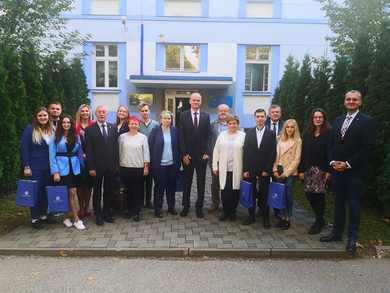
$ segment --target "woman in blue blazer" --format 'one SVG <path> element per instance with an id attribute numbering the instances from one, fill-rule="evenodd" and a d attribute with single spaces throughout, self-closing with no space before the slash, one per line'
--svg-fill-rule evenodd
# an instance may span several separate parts
<path id="1" fill-rule="evenodd" d="M 50 185 L 51 181 L 49 162 L 49 142 L 54 132 L 52 124 L 49 120 L 49 113 L 45 107 L 38 107 L 34 112 L 32 124 L 27 126 L 22 134 L 21 143 L 21 151 L 22 161 L 24 168 L 24 175 L 28 177 L 32 180 L 38 180 L 38 191 L 36 205 L 30 208 L 32 223 L 32 227 L 35 229 L 43 229 L 42 223 L 51 224 L 57 222 L 47 216 L 48 203 L 45 188 L 45 186 Z"/>
<path id="2" fill-rule="evenodd" d="M 177 211 L 175 209 L 175 190 L 180 167 L 180 158 L 179 147 L 178 128 L 171 126 L 172 116 L 171 112 L 164 110 L 160 115 L 161 126 L 153 128 L 148 139 L 150 154 L 151 172 L 154 179 L 154 207 L 156 217 L 161 218 L 163 217 L 162 208 L 164 193 L 165 191 L 168 207 L 168 212 L 173 215 L 177 215 Z"/>
<path id="3" fill-rule="evenodd" d="M 68 219 L 69 211 L 64 214 L 64 219 L 63 224 L 67 227 L 71 227 L 74 225 L 76 228 L 81 230 L 85 228 L 77 213 L 75 197 L 75 188 L 79 185 L 81 169 L 80 165 L 84 166 L 84 162 L 82 154 L 81 142 L 80 138 L 77 134 L 74 122 L 71 116 L 66 114 L 61 117 L 57 126 L 56 133 L 52 138 L 49 145 L 50 157 L 50 164 L 51 174 L 54 175 L 54 181 L 67 186 L 68 190 L 69 204 L 74 220 L 74 224 Z"/>

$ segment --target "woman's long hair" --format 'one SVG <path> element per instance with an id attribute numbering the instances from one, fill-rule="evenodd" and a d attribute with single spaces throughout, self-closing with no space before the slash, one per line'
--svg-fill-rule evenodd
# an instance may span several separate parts
<path id="1" fill-rule="evenodd" d="M 70 121 L 70 127 L 67 134 L 67 142 L 70 143 L 76 142 L 78 141 L 78 137 L 73 119 L 69 114 L 65 114 L 61 116 L 59 122 L 58 122 L 55 134 L 55 144 L 57 145 L 61 139 L 65 134 L 65 131 L 62 125 L 64 118 L 68 118 Z"/>
<path id="2" fill-rule="evenodd" d="M 309 135 L 314 135 L 316 130 L 316 126 L 315 126 L 313 121 L 315 112 L 320 112 L 323 116 L 323 123 L 321 126 L 320 130 L 320 134 L 325 134 L 331 131 L 331 126 L 327 118 L 327 116 L 325 112 L 322 108 L 317 108 L 313 110 L 310 116 L 306 129 L 305 133 Z"/>
<path id="3" fill-rule="evenodd" d="M 49 119 L 49 115 L 48 110 L 44 107 L 38 107 L 34 112 L 33 116 L 32 127 L 33 127 L 32 140 L 35 143 L 40 145 L 43 137 L 47 135 L 49 140 L 50 140 L 54 131 L 53 125 L 52 124 Z M 48 117 L 48 121 L 43 125 L 39 122 L 37 116 L 39 112 L 40 112 L 43 111 L 47 113 Z"/>
<path id="4" fill-rule="evenodd" d="M 89 109 L 90 115 L 88 121 L 88 123 L 93 120 L 92 110 L 91 110 L 90 106 L 86 104 L 82 104 L 78 109 L 77 114 L 76 112 L 76 117 L 75 121 L 80 124 L 81 124 L 81 112 L 84 107 L 87 107 Z"/>
<path id="5" fill-rule="evenodd" d="M 127 112 L 127 117 L 126 115 L 125 122 L 123 123 L 127 123 L 127 122 L 130 117 L 130 112 L 127 106 L 123 105 L 122 105 L 118 107 L 116 117 L 116 123 L 114 123 L 118 126 L 121 122 L 119 117 L 118 116 L 118 112 L 121 107 L 125 108 Z"/>
<path id="6" fill-rule="evenodd" d="M 287 141 L 289 138 L 286 132 L 286 128 L 288 124 L 292 122 L 294 125 L 294 133 L 292 139 L 294 141 L 296 141 L 300 139 L 300 134 L 298 124 L 296 120 L 294 119 L 288 119 L 284 124 L 282 130 L 280 134 L 280 140 L 283 141 Z"/>

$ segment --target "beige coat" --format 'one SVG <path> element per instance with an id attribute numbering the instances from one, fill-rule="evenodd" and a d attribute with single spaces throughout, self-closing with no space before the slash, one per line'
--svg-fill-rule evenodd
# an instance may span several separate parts
<path id="1" fill-rule="evenodd" d="M 277 153 L 275 161 L 273 168 L 273 172 L 277 171 L 278 164 L 279 162 L 279 158 L 281 158 L 283 170 L 283 174 L 287 177 L 294 175 L 298 175 L 298 167 L 300 162 L 301 156 L 302 141 L 300 138 L 296 141 L 289 141 L 288 146 L 284 153 L 281 153 L 281 149 L 280 145 L 281 141 L 279 136 L 277 143 Z"/>
<path id="2" fill-rule="evenodd" d="M 228 131 L 222 131 L 218 137 L 214 148 L 213 155 L 212 170 L 218 170 L 219 176 L 220 188 L 224 190 L 226 183 L 227 168 L 228 146 Z M 233 161 L 233 189 L 240 189 L 240 185 L 243 173 L 243 148 L 245 137 L 245 133 L 238 130 L 234 146 Z"/>

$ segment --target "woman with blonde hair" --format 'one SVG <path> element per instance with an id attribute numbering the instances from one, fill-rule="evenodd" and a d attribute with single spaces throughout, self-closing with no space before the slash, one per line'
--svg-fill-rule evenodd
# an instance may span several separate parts
<path id="1" fill-rule="evenodd" d="M 276 182 L 284 183 L 286 187 L 286 208 L 282 209 L 282 219 L 277 223 L 276 228 L 281 228 L 282 230 L 286 230 L 290 228 L 290 220 L 292 215 L 293 205 L 293 192 L 294 186 L 298 173 L 298 168 L 301 157 L 301 151 L 302 143 L 297 122 L 293 119 L 288 119 L 284 124 L 277 141 L 277 154 L 273 169 L 273 176 Z"/>
<path id="2" fill-rule="evenodd" d="M 86 156 L 84 150 L 85 132 L 85 128 L 90 125 L 94 123 L 91 108 L 86 104 L 82 104 L 78 109 L 74 123 L 76 128 L 76 132 L 79 136 L 81 141 L 81 145 L 83 152 L 84 163 L 85 167 L 81 171 L 81 178 L 79 181 L 79 186 L 77 186 L 77 196 L 79 204 L 79 209 L 78 218 L 83 219 L 86 215 L 87 217 L 91 216 L 90 207 L 89 209 L 91 196 L 92 186 L 92 179 L 88 172 Z"/>
<path id="3" fill-rule="evenodd" d="M 24 176 L 28 177 L 32 180 L 38 180 L 38 191 L 36 205 L 30 208 L 32 223 L 32 227 L 35 229 L 43 229 L 42 223 L 52 224 L 57 222 L 47 216 L 48 201 L 46 194 L 45 187 L 52 184 L 52 178 L 50 173 L 49 154 L 49 143 L 54 132 L 53 126 L 49 119 L 49 113 L 45 107 L 38 107 L 34 112 L 32 124 L 27 126 L 22 134 L 21 143 L 21 149 L 22 161 L 24 168 Z"/>

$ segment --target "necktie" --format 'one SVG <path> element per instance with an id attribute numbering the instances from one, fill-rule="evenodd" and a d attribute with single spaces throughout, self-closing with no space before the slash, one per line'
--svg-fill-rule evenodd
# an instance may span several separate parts
<path id="1" fill-rule="evenodd" d="M 273 125 L 272 130 L 274 132 L 276 132 L 276 123 L 274 122 L 271 124 Z"/>
<path id="2" fill-rule="evenodd" d="M 194 130 L 197 135 L 198 129 L 198 121 L 197 114 L 199 113 L 195 112 L 194 113 Z"/>
<path id="3" fill-rule="evenodd" d="M 341 138 L 343 138 L 345 134 L 347 129 L 348 129 L 350 122 L 351 118 L 352 118 L 351 116 L 347 116 L 346 119 L 346 120 L 342 128 L 341 133 Z"/>
<path id="4" fill-rule="evenodd" d="M 108 138 L 107 132 L 105 127 L 107 126 L 104 124 L 100 125 L 102 126 L 103 134 L 103 136 L 106 143 Z"/>

